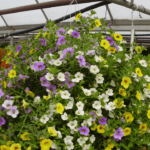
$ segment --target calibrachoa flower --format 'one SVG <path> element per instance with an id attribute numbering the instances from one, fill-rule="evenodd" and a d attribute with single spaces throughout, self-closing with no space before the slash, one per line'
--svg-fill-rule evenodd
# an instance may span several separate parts
<path id="1" fill-rule="evenodd" d="M 73 30 L 72 35 L 74 38 L 78 38 L 80 34 L 78 33 L 80 32 L 74 31 Z"/>
<path id="2" fill-rule="evenodd" d="M 22 46 L 20 45 L 18 45 L 16 51 L 17 52 L 19 52 Z"/>
<path id="3" fill-rule="evenodd" d="M 82 13 L 78 13 L 75 18 L 75 20 L 78 20 L 80 18 L 81 14 Z"/>
<path id="4" fill-rule="evenodd" d="M 121 139 L 124 135 L 123 129 L 120 127 L 115 131 L 113 136 L 116 141 L 122 140 Z"/>
<path id="5" fill-rule="evenodd" d="M 17 111 L 17 106 L 12 106 L 9 108 L 9 112 L 8 110 L 7 115 L 9 115 L 13 117 L 14 118 L 16 118 L 19 113 L 18 109 Z"/>
<path id="6" fill-rule="evenodd" d="M 58 45 L 62 45 L 66 43 L 66 42 L 65 38 L 61 36 L 61 38 L 60 36 L 56 44 Z"/>
<path id="7" fill-rule="evenodd" d="M 78 60 L 78 61 L 80 65 L 80 67 L 85 65 L 85 60 L 83 56 L 81 55 L 79 55 Z"/>
<path id="8" fill-rule="evenodd" d="M 37 64 L 36 62 L 35 69 L 41 71 L 46 68 L 45 67 L 45 66 L 43 62 L 38 62 Z"/>
<path id="9" fill-rule="evenodd" d="M 108 40 L 111 47 L 114 43 L 114 39 L 110 37 L 106 38 L 107 42 Z"/>
<path id="10" fill-rule="evenodd" d="M 0 117 L 0 126 L 4 125 L 6 122 L 4 118 L 2 117 Z"/>
<path id="11" fill-rule="evenodd" d="M 84 126 L 83 127 L 79 127 L 79 130 L 80 134 L 87 136 L 88 136 L 88 135 L 90 131 L 88 127 Z"/>
<path id="12" fill-rule="evenodd" d="M 103 117 L 102 116 L 100 120 L 99 121 L 99 122 L 101 125 L 105 125 L 107 122 L 107 118 Z"/>

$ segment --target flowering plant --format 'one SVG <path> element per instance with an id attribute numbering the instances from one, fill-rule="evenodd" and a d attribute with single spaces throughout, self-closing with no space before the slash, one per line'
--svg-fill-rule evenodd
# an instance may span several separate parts
<path id="1" fill-rule="evenodd" d="M 93 10 L 87 18 L 78 13 L 75 19 L 76 27 L 72 26 L 61 28 L 57 27 L 54 22 L 48 21 L 44 28 L 40 30 L 38 35 L 28 41 L 22 41 L 22 43 L 13 47 L 3 59 L 12 66 L 9 68 L 1 68 L 1 74 L 0 103 L 1 107 L 0 116 L 0 124 L 1 128 L 0 133 L 0 150 L 19 150 L 23 149 L 30 150 L 35 150 L 41 148 L 41 150 L 57 149 L 60 150 L 97 150 L 101 149 L 108 150 L 113 150 L 117 149 L 126 150 L 139 149 L 150 144 L 149 138 L 150 128 L 150 110 L 149 106 L 150 102 L 150 67 L 149 56 L 144 56 L 140 53 L 146 48 L 138 46 L 134 42 L 133 47 L 135 51 L 133 57 L 127 48 L 122 36 L 111 29 L 111 27 L 107 29 L 108 24 L 104 20 L 97 17 L 90 17 L 96 13 Z M 96 27 L 102 29 L 96 33 L 89 32 Z M 109 37 L 104 33 L 109 32 Z M 48 30 L 43 34 L 44 29 Z"/>

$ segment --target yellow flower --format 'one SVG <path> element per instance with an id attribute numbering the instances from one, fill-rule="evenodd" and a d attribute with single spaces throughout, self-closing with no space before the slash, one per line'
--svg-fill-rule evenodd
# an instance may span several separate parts
<path id="1" fill-rule="evenodd" d="M 109 47 L 108 50 L 110 53 L 115 53 L 116 52 L 116 48 L 112 47 Z"/>
<path id="2" fill-rule="evenodd" d="M 16 71 L 14 70 L 10 70 L 8 74 L 9 77 L 12 78 L 16 77 Z"/>
<path id="3" fill-rule="evenodd" d="M 26 106 L 28 106 L 30 104 L 28 103 L 24 100 L 22 100 L 23 106 L 25 110 Z"/>
<path id="4" fill-rule="evenodd" d="M 94 127 L 90 129 L 93 131 L 95 131 L 97 129 L 97 125 L 95 121 L 93 121 L 93 123 Z"/>
<path id="5" fill-rule="evenodd" d="M 150 110 L 148 110 L 147 112 L 147 116 L 150 120 Z"/>
<path id="6" fill-rule="evenodd" d="M 131 128 L 127 127 L 124 129 L 123 128 L 124 136 L 130 135 L 131 132 Z"/>
<path id="7" fill-rule="evenodd" d="M 111 150 L 111 148 L 110 147 L 106 147 L 105 150 Z"/>
<path id="8" fill-rule="evenodd" d="M 2 150 L 10 150 L 10 148 L 9 147 L 5 145 L 1 145 L 0 148 Z"/>
<path id="9" fill-rule="evenodd" d="M 57 106 L 56 111 L 60 114 L 62 114 L 64 110 L 64 106 L 60 103 L 57 103 Z"/>
<path id="10" fill-rule="evenodd" d="M 21 150 L 21 146 L 18 142 L 17 144 L 12 144 L 10 148 L 10 150 Z"/>
<path id="11" fill-rule="evenodd" d="M 15 141 L 8 141 L 7 144 L 7 146 L 9 146 Z"/>
<path id="12" fill-rule="evenodd" d="M 102 39 L 104 39 L 104 36 L 101 36 Z"/>
<path id="13" fill-rule="evenodd" d="M 139 46 L 138 45 L 135 49 L 135 51 L 139 54 L 143 53 L 142 52 L 142 48 Z"/>
<path id="14" fill-rule="evenodd" d="M 150 83 L 149 83 L 147 88 L 150 90 Z"/>
<path id="15" fill-rule="evenodd" d="M 123 88 L 119 88 L 119 92 L 122 96 L 126 96 L 127 93 L 126 92 Z"/>
<path id="16" fill-rule="evenodd" d="M 5 89 L 7 86 L 7 85 L 6 81 L 1 81 L 3 82 L 0 82 L 4 87 Z"/>
<path id="17" fill-rule="evenodd" d="M 108 60 L 106 60 L 101 56 L 98 57 L 101 58 L 104 62 L 105 65 L 107 61 Z"/>
<path id="18" fill-rule="evenodd" d="M 55 129 L 51 128 L 53 127 L 48 127 L 48 134 L 49 132 L 51 136 L 56 136 L 57 135 Z"/>
<path id="19" fill-rule="evenodd" d="M 27 150 L 31 150 L 31 146 L 30 145 L 27 149 Z"/>
<path id="20" fill-rule="evenodd" d="M 100 21 L 97 19 L 95 19 L 95 23 L 96 27 L 98 27 L 102 25 Z"/>
<path id="21" fill-rule="evenodd" d="M 108 49 L 110 46 L 109 42 L 106 40 L 101 40 L 100 46 L 105 47 L 103 48 Z"/>
<path id="22" fill-rule="evenodd" d="M 78 20 L 80 18 L 81 14 L 82 13 L 78 13 L 75 18 L 75 20 Z"/>
<path id="23" fill-rule="evenodd" d="M 37 50 L 32 48 L 29 52 L 29 54 L 31 54 L 35 52 L 37 52 L 35 51 Z"/>
<path id="24" fill-rule="evenodd" d="M 26 90 L 27 94 L 32 97 L 34 97 L 35 94 L 33 92 Z"/>
<path id="25" fill-rule="evenodd" d="M 140 112 L 141 111 L 137 110 L 137 114 L 140 114 Z"/>
<path id="26" fill-rule="evenodd" d="M 34 38 L 36 39 L 40 37 L 41 33 L 39 32 L 37 36 Z"/>
<path id="27" fill-rule="evenodd" d="M 130 112 L 125 112 L 124 114 L 127 122 L 131 122 L 135 119 L 134 118 Z"/>
<path id="28" fill-rule="evenodd" d="M 90 28 L 90 30 L 94 30 L 95 28 L 95 26 L 92 27 L 94 28 Z"/>
<path id="29" fill-rule="evenodd" d="M 109 139 L 107 140 L 108 144 L 108 147 L 112 149 L 113 147 L 114 149 L 114 145 L 115 144 L 111 143 L 111 139 Z"/>
<path id="30" fill-rule="evenodd" d="M 107 127 L 104 125 L 97 125 L 97 132 L 100 133 L 104 133 L 106 131 L 103 129 Z"/>
<path id="31" fill-rule="evenodd" d="M 119 103 L 118 104 L 118 99 L 115 99 L 114 101 L 116 108 L 122 108 L 124 104 L 124 101 L 122 101 Z"/>
<path id="32" fill-rule="evenodd" d="M 123 77 L 122 80 L 121 85 L 125 88 L 127 89 L 129 86 L 129 84 L 132 84 L 132 82 L 130 78 L 128 77 Z"/>
<path id="33" fill-rule="evenodd" d="M 43 139 L 40 143 L 41 148 L 45 150 L 49 150 L 52 144 L 52 141 L 49 139 Z"/>
<path id="34" fill-rule="evenodd" d="M 136 98 L 140 101 L 141 100 L 141 96 L 139 92 L 140 91 L 137 91 Z"/>
<path id="35" fill-rule="evenodd" d="M 24 133 L 20 135 L 21 139 L 24 141 L 30 141 L 31 140 L 27 135 L 31 134 L 32 133 L 25 132 Z"/>
<path id="36" fill-rule="evenodd" d="M 43 98 L 47 101 L 49 98 L 50 100 L 50 95 L 46 96 L 43 96 Z"/>
<path id="37" fill-rule="evenodd" d="M 114 37 L 116 41 L 121 41 L 122 39 L 122 35 L 121 35 L 117 33 L 116 34 L 115 32 Z"/>
<path id="38" fill-rule="evenodd" d="M 141 68 L 136 68 L 135 71 L 139 77 L 143 77 L 143 75 L 140 69 Z"/>
<path id="39" fill-rule="evenodd" d="M 139 133 L 145 133 L 147 130 L 147 124 L 146 123 L 140 124 L 139 130 L 140 129 Z"/>
<path id="40" fill-rule="evenodd" d="M 13 56 L 16 57 L 20 52 L 19 51 Z"/>
<path id="41" fill-rule="evenodd" d="M 7 56 L 11 55 L 13 53 L 10 51 L 8 51 Z"/>

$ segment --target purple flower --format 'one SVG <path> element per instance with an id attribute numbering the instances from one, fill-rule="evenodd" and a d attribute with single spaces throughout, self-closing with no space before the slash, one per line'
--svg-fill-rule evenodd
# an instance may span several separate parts
<path id="1" fill-rule="evenodd" d="M 80 34 L 78 33 L 80 32 L 74 31 L 73 30 L 72 35 L 74 38 L 78 38 Z"/>
<path id="2" fill-rule="evenodd" d="M 123 117 L 122 116 L 121 120 L 124 124 L 125 122 L 125 121 Z"/>
<path id="3" fill-rule="evenodd" d="M 93 119 L 91 120 L 94 121 L 95 121 L 97 117 L 96 113 L 93 111 L 89 113 L 95 118 Z"/>
<path id="4" fill-rule="evenodd" d="M 40 45 L 45 45 L 46 43 L 45 44 L 46 40 L 47 39 L 39 39 Z"/>
<path id="5" fill-rule="evenodd" d="M 57 42 L 56 45 L 62 45 L 66 43 L 66 39 L 65 41 L 64 37 L 60 37 Z"/>
<path id="6" fill-rule="evenodd" d="M 115 42 L 114 44 L 117 51 L 118 50 L 118 46 Z"/>
<path id="7" fill-rule="evenodd" d="M 57 93 L 56 92 L 56 86 L 54 85 L 49 85 L 46 89 L 47 91 L 47 89 L 51 91 L 52 91 L 53 94 Z M 49 91 L 48 94 L 50 94 Z"/>
<path id="8" fill-rule="evenodd" d="M 103 117 L 102 116 L 100 120 L 99 121 L 99 122 L 101 125 L 105 125 L 107 122 L 107 118 Z"/>
<path id="9" fill-rule="evenodd" d="M 109 27 L 111 30 L 111 25 L 110 27 L 111 23 L 109 23 Z"/>
<path id="10" fill-rule="evenodd" d="M 43 86 L 48 87 L 49 85 L 49 81 L 44 77 L 46 76 L 44 76 L 40 78 L 41 84 Z"/>
<path id="11" fill-rule="evenodd" d="M 69 90 L 71 88 L 75 85 L 74 82 L 70 81 L 72 80 L 68 80 L 66 81 L 65 81 L 68 86 Z"/>
<path id="12" fill-rule="evenodd" d="M 87 52 L 87 55 L 95 55 L 95 50 L 91 50 Z"/>
<path id="13" fill-rule="evenodd" d="M 88 136 L 88 135 L 90 131 L 88 127 L 84 126 L 82 127 L 80 127 L 79 130 L 80 134 L 87 136 Z"/>
<path id="14" fill-rule="evenodd" d="M 31 111 L 30 108 L 27 108 L 26 112 L 28 115 Z"/>
<path id="15" fill-rule="evenodd" d="M 0 99 L 4 94 L 2 90 L 1 88 L 0 90 Z"/>
<path id="16" fill-rule="evenodd" d="M 113 39 L 110 37 L 106 38 L 106 40 L 110 42 L 108 43 L 112 46 L 114 43 L 114 39 Z"/>
<path id="17" fill-rule="evenodd" d="M 65 75 L 65 79 L 69 79 L 71 75 L 69 72 L 65 72 L 64 75 Z"/>
<path id="18" fill-rule="evenodd" d="M 43 71 L 41 70 L 45 69 L 45 66 L 43 62 L 39 62 L 34 65 L 36 66 L 34 66 L 36 70 Z"/>
<path id="19" fill-rule="evenodd" d="M 27 79 L 31 77 L 25 75 L 19 74 L 19 78 L 18 81 L 22 79 Z"/>
<path id="20" fill-rule="evenodd" d="M 7 115 L 9 115 L 13 117 L 14 118 L 16 118 L 19 113 L 18 109 L 17 111 L 17 106 L 11 106 L 10 109 L 11 110 L 7 112 Z"/>
<path id="21" fill-rule="evenodd" d="M 58 37 L 64 36 L 60 33 L 65 33 L 66 31 L 66 30 L 62 28 L 58 30 L 57 33 Z"/>
<path id="22" fill-rule="evenodd" d="M 80 65 L 80 67 L 85 65 L 85 60 L 83 56 L 81 55 L 79 55 L 78 60 L 78 61 Z"/>
<path id="23" fill-rule="evenodd" d="M 30 91 L 30 90 L 27 86 L 25 90 L 25 91 L 27 95 L 27 92 L 26 91 Z"/>
<path id="24" fill-rule="evenodd" d="M 44 52 L 45 53 L 52 53 L 53 52 L 52 49 L 50 49 Z"/>
<path id="25" fill-rule="evenodd" d="M 0 117 L 0 126 L 4 125 L 6 121 L 5 120 L 3 117 Z"/>
<path id="26" fill-rule="evenodd" d="M 90 68 L 91 65 L 90 64 L 86 62 L 84 67 L 86 68 Z"/>
<path id="27" fill-rule="evenodd" d="M 20 45 L 18 45 L 16 51 L 15 52 L 21 51 L 20 50 L 22 46 Z"/>
<path id="28" fill-rule="evenodd" d="M 63 50 L 63 54 L 61 58 L 59 59 L 62 60 L 66 57 L 67 53 L 70 53 L 71 54 L 70 58 L 73 57 L 74 53 L 74 49 L 72 48 L 68 48 Z"/>
<path id="29" fill-rule="evenodd" d="M 121 139 L 124 135 L 123 129 L 120 127 L 114 132 L 113 138 L 114 136 L 115 141 L 117 141 L 121 140 Z"/>

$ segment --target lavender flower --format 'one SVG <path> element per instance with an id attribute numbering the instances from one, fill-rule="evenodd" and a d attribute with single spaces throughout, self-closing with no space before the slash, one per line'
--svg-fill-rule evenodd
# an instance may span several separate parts
<path id="1" fill-rule="evenodd" d="M 1 88 L 0 90 L 0 99 L 4 94 L 2 90 Z"/>
<path id="2" fill-rule="evenodd" d="M 95 121 L 97 117 L 96 113 L 93 111 L 89 113 L 95 118 L 93 119 L 91 120 L 94 121 Z"/>
<path id="3" fill-rule="evenodd" d="M 121 120 L 124 124 L 125 122 L 125 121 L 123 117 L 122 116 Z"/>
<path id="4" fill-rule="evenodd" d="M 20 45 L 18 45 L 16 51 L 15 52 L 21 51 L 20 50 L 22 46 Z"/>
<path id="5" fill-rule="evenodd" d="M 16 118 L 19 113 L 18 109 L 17 111 L 17 106 L 11 106 L 10 109 L 11 110 L 7 112 L 7 115 L 9 115 L 13 117 L 14 118 Z"/>
<path id="6" fill-rule="evenodd" d="M 87 52 L 87 55 L 95 55 L 95 50 L 91 50 Z"/>
<path id="7" fill-rule="evenodd" d="M 73 30 L 72 35 L 74 38 L 78 38 L 80 34 L 78 33 L 80 32 L 74 31 Z"/>
<path id="8" fill-rule="evenodd" d="M 57 93 L 56 92 L 56 86 L 54 85 L 49 85 L 46 89 L 47 91 L 47 89 L 51 91 L 52 91 L 53 94 Z M 49 92 L 48 93 L 49 95 Z"/>
<path id="9" fill-rule="evenodd" d="M 5 120 L 3 117 L 0 117 L 0 126 L 4 125 L 6 121 Z"/>
<path id="10" fill-rule="evenodd" d="M 31 77 L 25 75 L 19 74 L 19 78 L 18 81 L 22 79 L 27 79 Z"/>
<path id="11" fill-rule="evenodd" d="M 49 81 L 44 77 L 46 76 L 44 76 L 40 78 L 41 84 L 43 86 L 48 87 L 49 85 Z"/>
<path id="12" fill-rule="evenodd" d="M 73 87 L 75 85 L 73 81 L 69 80 L 65 81 L 68 86 L 69 89 Z"/>
<path id="13" fill-rule="evenodd" d="M 67 53 L 70 53 L 71 54 L 70 58 L 73 57 L 74 53 L 74 49 L 72 48 L 68 48 L 63 50 L 63 54 L 60 58 L 60 60 L 62 60 L 66 57 Z"/>
<path id="14" fill-rule="evenodd" d="M 106 38 L 106 40 L 110 42 L 108 43 L 112 46 L 114 43 L 114 39 L 113 39 L 110 37 Z"/>
<path id="15" fill-rule="evenodd" d="M 115 42 L 114 44 L 117 51 L 118 50 L 118 46 Z"/>
<path id="16" fill-rule="evenodd" d="M 45 66 L 43 62 L 39 62 L 34 65 L 36 66 L 34 66 L 36 70 L 43 71 L 41 70 L 45 69 Z"/>
<path id="17" fill-rule="evenodd" d="M 3 104 L 1 105 L 6 109 L 11 109 L 9 108 L 13 105 L 13 101 L 11 100 L 5 100 Z"/>
<path id="18" fill-rule="evenodd" d="M 111 30 L 111 23 L 109 23 L 109 27 Z"/>
<path id="19" fill-rule="evenodd" d="M 88 135 L 90 131 L 88 127 L 84 126 L 82 127 L 80 127 L 79 130 L 80 134 L 87 136 L 88 136 Z"/>
<path id="20" fill-rule="evenodd" d="M 46 46 L 45 43 L 46 45 L 45 41 L 46 43 L 46 39 L 39 39 L 40 45 L 42 45 Z"/>
<path id="21" fill-rule="evenodd" d="M 66 30 L 62 28 L 58 30 L 57 33 L 58 37 L 61 37 L 64 36 L 60 33 L 65 33 L 66 31 Z"/>
<path id="22" fill-rule="evenodd" d="M 66 43 L 66 39 L 65 41 L 64 37 L 60 37 L 57 42 L 56 45 L 62 45 Z"/>
<path id="23" fill-rule="evenodd" d="M 99 121 L 99 122 L 101 125 L 105 125 L 107 122 L 107 118 L 103 117 L 102 116 L 100 120 Z"/>
<path id="24" fill-rule="evenodd" d="M 26 112 L 28 115 L 31 111 L 30 108 L 27 108 Z"/>
<path id="25" fill-rule="evenodd" d="M 115 141 L 117 141 L 121 140 L 121 139 L 124 135 L 123 129 L 120 127 L 115 131 L 113 136 Z"/>
<path id="26" fill-rule="evenodd" d="M 85 65 L 85 60 L 83 56 L 81 55 L 79 55 L 78 60 L 78 61 L 80 65 L 80 67 Z"/>
<path id="27" fill-rule="evenodd" d="M 69 72 L 65 72 L 64 75 L 65 75 L 65 79 L 69 79 L 71 75 Z"/>

